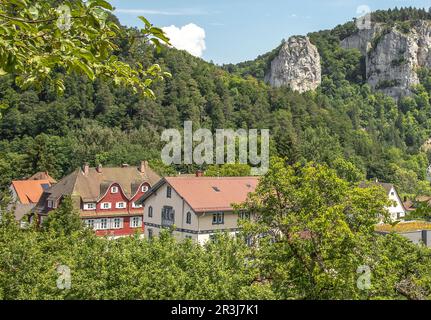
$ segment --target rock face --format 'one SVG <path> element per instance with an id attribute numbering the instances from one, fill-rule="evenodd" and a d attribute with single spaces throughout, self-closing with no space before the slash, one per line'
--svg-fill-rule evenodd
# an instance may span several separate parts
<path id="1" fill-rule="evenodd" d="M 396 26 L 390 28 L 379 25 L 375 25 L 369 30 L 362 30 L 355 34 L 345 39 L 340 43 L 343 47 L 348 49 L 355 48 L 361 51 L 366 57 L 366 75 L 367 81 L 373 89 L 381 91 L 390 96 L 397 99 L 403 96 L 411 94 L 411 87 L 420 83 L 417 73 L 417 69 L 421 67 L 431 68 L 431 23 L 428 21 L 420 21 L 407 31 L 407 33 Z"/>
<path id="2" fill-rule="evenodd" d="M 293 90 L 302 93 L 310 90 L 314 90 L 321 84 L 321 71 L 320 56 L 316 47 L 310 42 L 308 37 L 295 36 L 288 39 L 288 40 L 282 47 L 278 55 L 271 63 L 270 69 L 265 76 L 265 81 L 274 87 L 280 87 L 284 86 L 289 87 Z"/>

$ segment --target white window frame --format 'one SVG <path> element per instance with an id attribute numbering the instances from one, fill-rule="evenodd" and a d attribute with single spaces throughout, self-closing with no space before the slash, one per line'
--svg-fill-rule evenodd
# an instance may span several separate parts
<path id="1" fill-rule="evenodd" d="M 111 229 L 116 229 L 114 230 L 122 229 L 123 227 L 123 218 L 112 218 L 111 221 Z M 118 221 L 118 225 L 117 223 Z"/>
<path id="2" fill-rule="evenodd" d="M 212 223 L 214 225 L 223 225 L 224 223 L 224 212 L 215 212 L 214 214 L 213 212 L 213 216 Z"/>
<path id="3" fill-rule="evenodd" d="M 149 190 L 149 186 L 148 185 L 145 185 L 141 186 L 141 192 L 145 193 L 146 192 Z"/>
<path id="4" fill-rule="evenodd" d="M 134 216 L 136 217 L 131 217 L 130 220 L 130 228 L 138 228 L 142 227 L 142 216 Z"/>
<path id="5" fill-rule="evenodd" d="M 88 211 L 92 210 L 96 210 L 97 204 L 95 203 L 84 203 L 83 208 L 83 210 Z"/>
<path id="6" fill-rule="evenodd" d="M 122 201 L 123 202 L 116 202 L 116 206 L 115 204 L 116 209 L 126 209 L 127 207 L 127 203 Z M 125 206 L 120 206 L 122 204 Z"/>
<path id="7" fill-rule="evenodd" d="M 85 219 L 84 222 L 86 227 L 90 229 L 94 230 L 96 229 L 96 225 L 97 221 L 94 219 Z"/>
<path id="8" fill-rule="evenodd" d="M 49 208 L 53 208 L 54 204 L 55 203 L 51 200 L 48 200 L 47 203 L 47 207 Z"/>
<path id="9" fill-rule="evenodd" d="M 99 224 L 98 229 L 101 230 L 108 230 L 110 226 L 109 227 L 110 222 L 108 218 L 103 218 L 99 219 Z M 106 221 L 106 225 L 107 226 L 103 227 L 103 222 Z"/>
<path id="10" fill-rule="evenodd" d="M 100 209 L 103 210 L 108 210 L 112 208 L 112 204 L 109 202 L 103 202 L 102 204 L 101 202 Z M 105 208 L 106 203 L 108 205 L 109 206 Z"/>
<path id="11" fill-rule="evenodd" d="M 142 204 L 138 205 L 134 202 L 132 202 L 132 208 L 141 208 L 144 206 Z"/>
<path id="12" fill-rule="evenodd" d="M 112 186 L 110 192 L 111 190 L 111 193 L 115 194 L 119 192 L 119 190 L 118 186 Z"/>

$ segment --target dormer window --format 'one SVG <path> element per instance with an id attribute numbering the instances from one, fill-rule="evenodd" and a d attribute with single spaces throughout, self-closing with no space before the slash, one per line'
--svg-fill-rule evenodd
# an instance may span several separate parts
<path id="1" fill-rule="evenodd" d="M 146 192 L 150 189 L 149 188 L 147 185 L 143 185 L 141 188 L 141 192 L 145 193 Z"/>
<path id="2" fill-rule="evenodd" d="M 105 209 L 111 209 L 111 203 L 106 202 L 101 204 L 101 209 L 107 210 Z"/>
<path id="3" fill-rule="evenodd" d="M 53 201 L 52 200 L 48 200 L 47 203 L 47 207 L 49 208 L 53 208 Z"/>
<path id="4" fill-rule="evenodd" d="M 126 202 L 117 202 L 116 204 L 116 208 L 119 209 L 127 208 L 126 207 Z"/>
<path id="5" fill-rule="evenodd" d="M 84 203 L 83 208 L 85 210 L 95 210 L 96 208 L 96 203 Z"/>
<path id="6" fill-rule="evenodd" d="M 111 193 L 115 193 L 114 194 L 119 192 L 119 188 L 117 186 L 113 186 L 112 188 L 111 186 Z"/>

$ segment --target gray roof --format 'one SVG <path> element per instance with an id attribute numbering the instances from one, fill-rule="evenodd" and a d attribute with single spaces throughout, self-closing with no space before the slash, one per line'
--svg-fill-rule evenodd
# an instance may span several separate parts
<path id="1" fill-rule="evenodd" d="M 159 175 L 150 168 L 146 162 L 143 167 L 143 172 L 140 171 L 138 167 L 131 166 L 108 168 L 102 168 L 100 173 L 94 168 L 89 168 L 86 174 L 81 168 L 77 169 L 54 185 L 43 194 L 37 206 L 37 211 L 43 211 L 47 200 L 57 201 L 67 194 L 75 199 L 78 198 L 85 202 L 97 202 L 106 192 L 111 184 L 118 183 L 121 187 L 126 197 L 131 198 L 136 194 L 140 185 L 145 182 L 152 186 L 156 184 L 161 179 Z"/>

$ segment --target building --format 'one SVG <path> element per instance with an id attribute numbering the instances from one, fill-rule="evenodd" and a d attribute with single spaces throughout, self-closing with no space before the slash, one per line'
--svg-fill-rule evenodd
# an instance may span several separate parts
<path id="1" fill-rule="evenodd" d="M 47 171 L 43 172 L 38 172 L 27 179 L 28 180 L 48 180 L 51 185 L 55 184 L 58 182 L 53 178 L 51 177 Z"/>
<path id="2" fill-rule="evenodd" d="M 74 207 L 78 212 L 88 227 L 94 229 L 97 235 L 117 237 L 134 234 L 136 231 L 143 232 L 143 207 L 135 202 L 140 198 L 154 185 L 161 179 L 149 166 L 144 160 L 138 167 L 123 165 L 122 167 L 104 168 L 100 165 L 95 168 L 90 168 L 87 164 L 73 172 L 59 181 L 56 185 L 45 191 L 35 209 L 41 223 L 50 211 L 58 207 L 65 196 L 70 196 Z"/>
<path id="3" fill-rule="evenodd" d="M 388 196 L 389 199 L 392 203 L 392 205 L 386 208 L 388 210 L 391 220 L 395 221 L 403 219 L 406 215 L 407 211 L 404 206 L 398 193 L 394 185 L 389 183 L 384 183 L 376 181 L 369 183 L 365 182 L 361 183 L 361 187 L 372 186 L 379 186 L 383 188 Z"/>
<path id="4" fill-rule="evenodd" d="M 43 180 L 16 180 L 12 182 L 9 188 L 11 197 L 11 203 L 8 207 L 8 209 L 14 212 L 15 218 L 18 221 L 26 222 L 23 219 L 27 213 L 29 213 L 36 205 L 39 201 L 44 191 L 48 190 L 52 185 L 49 180 L 41 179 Z"/>
<path id="5" fill-rule="evenodd" d="M 239 204 L 245 201 L 249 192 L 254 192 L 258 183 L 258 177 L 202 177 L 199 175 L 195 176 L 165 177 L 137 202 L 145 204 L 144 215 L 145 235 L 150 238 L 154 235 L 158 235 L 161 229 L 175 226 L 174 235 L 178 240 L 189 238 L 205 244 L 216 232 L 227 232 L 233 234 L 238 232 L 238 216 L 234 212 L 232 204 Z"/>

